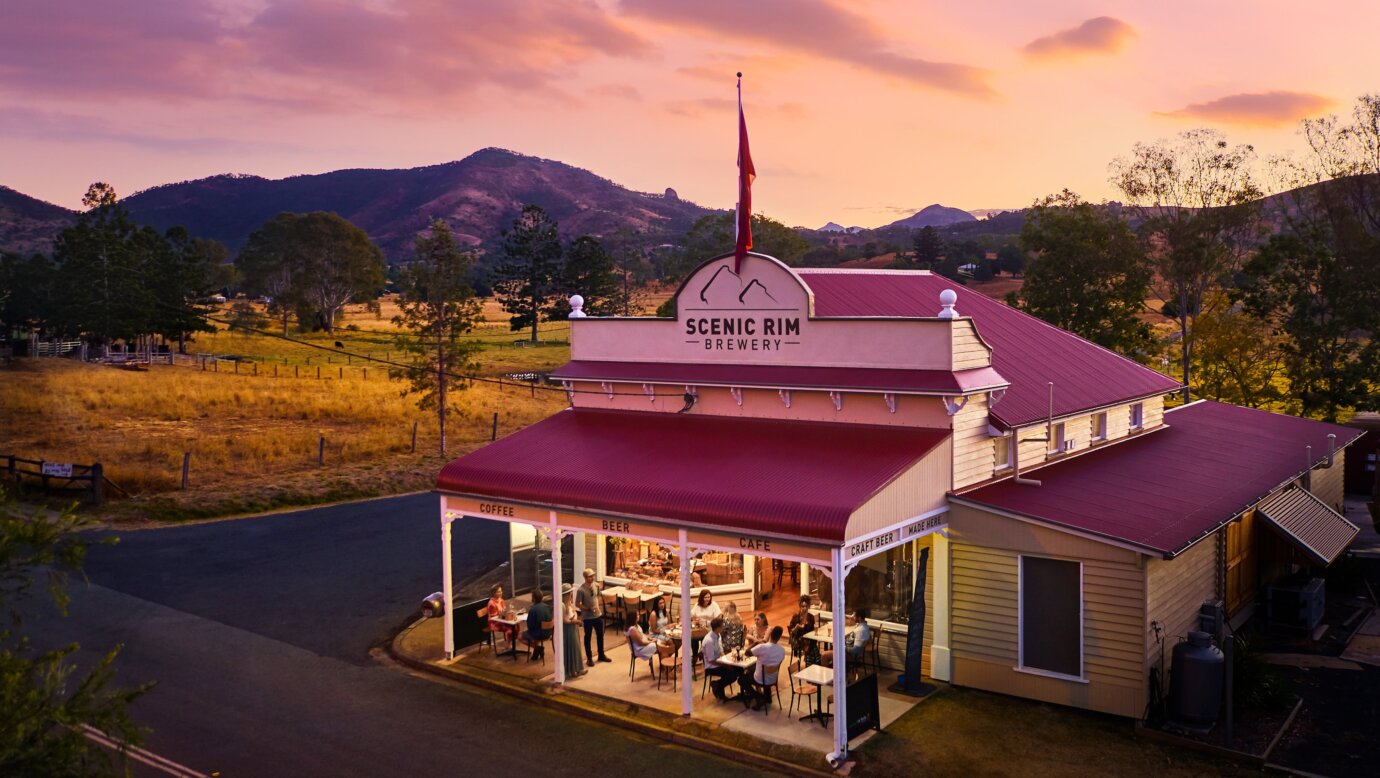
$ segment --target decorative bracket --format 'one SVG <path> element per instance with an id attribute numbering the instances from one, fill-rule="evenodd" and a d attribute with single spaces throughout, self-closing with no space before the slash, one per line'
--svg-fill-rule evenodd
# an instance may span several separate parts
<path id="1" fill-rule="evenodd" d="M 997 404 L 1003 399 L 1008 389 L 1005 388 L 988 391 L 989 407 L 995 406 Z"/>
<path id="2" fill-rule="evenodd" d="M 643 388 L 645 393 L 648 397 L 650 402 L 654 404 L 656 399 L 655 388 L 653 385 L 644 383 Z"/>
<path id="3" fill-rule="evenodd" d="M 829 392 L 829 396 L 834 405 L 836 411 L 841 411 L 843 403 L 843 396 L 841 392 L 833 391 Z"/>
<path id="4" fill-rule="evenodd" d="M 791 391 L 787 389 L 778 389 L 778 395 L 786 408 L 790 408 L 792 400 L 791 395 Z"/>
<path id="5" fill-rule="evenodd" d="M 685 388 L 685 393 L 692 396 L 698 397 L 698 386 L 687 385 Z"/>
<path id="6" fill-rule="evenodd" d="M 743 404 L 743 400 L 742 389 L 738 387 L 730 387 L 729 391 L 731 396 L 740 408 Z"/>
<path id="7" fill-rule="evenodd" d="M 966 406 L 969 400 L 969 396 L 964 396 L 958 397 L 944 396 L 943 399 L 948 415 L 954 416 Z"/>
<path id="8" fill-rule="evenodd" d="M 608 382 L 601 382 L 601 387 L 607 395 L 610 400 L 612 400 L 614 396 L 614 388 L 612 383 Z"/>
<path id="9" fill-rule="evenodd" d="M 568 402 L 570 406 L 574 407 L 573 395 L 574 397 L 573 385 L 573 381 L 563 380 L 562 385 L 567 395 Z"/>
<path id="10" fill-rule="evenodd" d="M 884 393 L 883 398 L 890 413 L 896 413 L 896 396 L 891 393 Z"/>

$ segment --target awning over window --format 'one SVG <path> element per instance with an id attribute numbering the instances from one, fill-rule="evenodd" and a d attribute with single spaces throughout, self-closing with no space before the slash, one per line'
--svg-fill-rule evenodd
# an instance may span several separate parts
<path id="1" fill-rule="evenodd" d="M 1359 533 L 1359 529 L 1307 490 L 1297 487 L 1289 487 L 1262 501 L 1257 509 L 1258 514 L 1316 562 L 1324 566 L 1329 565 L 1345 550 Z"/>
<path id="2" fill-rule="evenodd" d="M 663 519 L 683 525 L 726 528 L 829 543 L 843 542 L 850 516 L 877 492 L 949 437 L 950 430 L 759 419 L 689 414 L 572 409 L 561 412 L 445 465 L 436 484 L 442 493 L 481 496 L 574 510 Z"/>

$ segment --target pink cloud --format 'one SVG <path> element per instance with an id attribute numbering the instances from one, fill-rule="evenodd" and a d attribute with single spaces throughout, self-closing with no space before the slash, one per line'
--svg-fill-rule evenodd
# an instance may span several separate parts
<path id="1" fill-rule="evenodd" d="M 1276 90 L 1262 93 L 1243 93 L 1230 95 L 1199 103 L 1195 103 L 1173 111 L 1159 112 L 1155 115 L 1183 119 L 1192 119 L 1234 124 L 1261 126 L 1280 126 L 1319 113 L 1335 105 L 1332 99 L 1317 94 Z"/>
<path id="2" fill-rule="evenodd" d="M 758 0 L 746 3 L 729 0 L 701 0 L 695 4 L 674 0 L 625 0 L 622 7 L 625 14 L 679 27 L 690 27 L 709 34 L 789 49 L 834 60 L 913 84 L 978 97 L 990 97 L 995 94 L 987 82 L 988 71 L 968 65 L 931 61 L 892 51 L 882 27 L 865 17 L 826 0 Z"/>
<path id="3" fill-rule="evenodd" d="M 615 83 L 596 85 L 587 90 L 588 94 L 595 97 L 620 99 L 634 101 L 641 101 L 643 96 L 639 89 L 629 84 Z"/>
<path id="4" fill-rule="evenodd" d="M 1076 27 L 1059 31 L 1050 35 L 1035 39 L 1022 48 L 1028 58 L 1038 60 L 1053 60 L 1074 58 L 1090 55 L 1118 53 L 1131 39 L 1136 38 L 1136 32 L 1129 24 L 1111 17 L 1103 16 L 1086 20 Z"/>
<path id="5" fill-rule="evenodd" d="M 0 89 L 13 93 L 99 100 L 146 97 L 168 100 L 237 98 L 266 103 L 330 105 L 355 108 L 361 104 L 418 109 L 445 107 L 447 99 L 487 86 L 534 91 L 554 91 L 573 68 L 596 57 L 646 57 L 655 51 L 652 44 L 589 0 L 509 0 L 498 4 L 479 0 L 407 0 L 385 6 L 365 0 L 268 0 L 256 13 L 232 15 L 219 4 L 198 4 L 177 0 L 132 0 L 120 3 L 91 3 L 80 0 L 13 0 L 0 27 Z"/>

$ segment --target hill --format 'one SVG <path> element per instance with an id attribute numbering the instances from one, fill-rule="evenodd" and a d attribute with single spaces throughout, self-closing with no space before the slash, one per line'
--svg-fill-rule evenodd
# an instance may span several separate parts
<path id="1" fill-rule="evenodd" d="M 925 227 L 939 227 L 966 222 L 976 221 L 976 217 L 966 211 L 937 204 L 932 204 L 910 216 L 893 222 L 885 227 L 903 227 L 911 229 L 919 229 Z"/>
<path id="2" fill-rule="evenodd" d="M 669 188 L 664 195 L 635 192 L 585 170 L 558 162 L 489 147 L 456 162 L 410 169 L 353 169 L 273 180 L 254 176 L 226 175 L 156 187 L 135 194 L 122 201 L 138 221 L 163 229 L 175 225 L 183 225 L 194 235 L 221 240 L 235 252 L 251 232 L 279 212 L 334 211 L 366 231 L 394 263 L 411 255 L 414 238 L 437 216 L 449 222 L 460 241 L 475 245 L 492 244 L 527 202 L 543 206 L 559 223 L 563 238 L 586 234 L 605 235 L 624 228 L 641 231 L 652 244 L 682 233 L 710 210 L 679 198 Z"/>
<path id="3" fill-rule="evenodd" d="M 77 214 L 64 208 L 23 194 L 0 185 L 0 250 L 21 254 L 37 252 L 50 253 L 57 234 L 71 223 Z"/>

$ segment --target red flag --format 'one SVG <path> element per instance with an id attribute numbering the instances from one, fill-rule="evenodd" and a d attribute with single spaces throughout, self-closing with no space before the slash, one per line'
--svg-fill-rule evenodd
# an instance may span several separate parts
<path id="1" fill-rule="evenodd" d="M 750 155 L 748 137 L 741 96 L 741 72 L 738 77 L 739 137 L 739 151 L 738 155 L 739 177 L 737 212 L 736 218 L 735 273 L 740 271 L 741 262 L 753 245 L 751 227 L 751 185 L 755 178 L 755 170 Z"/>

